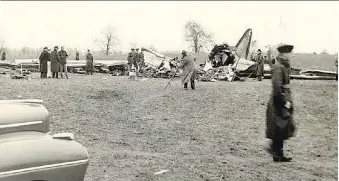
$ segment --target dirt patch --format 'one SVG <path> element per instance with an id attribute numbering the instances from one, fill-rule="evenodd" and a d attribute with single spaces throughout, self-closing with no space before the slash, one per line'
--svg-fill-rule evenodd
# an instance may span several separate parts
<path id="1" fill-rule="evenodd" d="M 88 99 L 94 99 L 98 101 L 108 101 L 119 100 L 123 99 L 124 95 L 125 94 L 119 91 L 107 89 L 103 89 L 105 90 L 99 90 L 95 92 L 92 92 L 92 94 L 87 96 Z"/>

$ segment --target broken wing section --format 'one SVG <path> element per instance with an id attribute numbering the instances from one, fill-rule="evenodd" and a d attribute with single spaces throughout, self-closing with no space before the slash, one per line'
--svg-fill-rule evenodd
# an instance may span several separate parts
<path id="1" fill-rule="evenodd" d="M 247 59 L 249 54 L 250 46 L 252 35 L 252 29 L 247 29 L 243 35 L 238 42 L 236 46 L 236 54 L 237 54 L 239 58 Z"/>
<path id="2" fill-rule="evenodd" d="M 249 54 L 251 41 L 252 37 L 252 29 L 248 28 L 243 35 L 239 40 L 236 46 L 236 51 L 235 49 L 236 56 L 236 60 L 234 64 L 233 63 L 233 68 L 237 70 L 238 71 L 242 71 L 247 70 L 247 69 L 255 64 L 256 63 L 247 59 Z"/>
<path id="3" fill-rule="evenodd" d="M 142 50 L 144 54 L 144 58 L 145 64 L 155 68 L 159 67 L 162 63 L 164 63 L 163 67 L 169 70 L 171 69 L 170 67 L 170 63 L 169 63 L 172 58 L 166 56 L 157 52 L 150 50 L 146 48 L 141 48 L 141 52 Z"/>

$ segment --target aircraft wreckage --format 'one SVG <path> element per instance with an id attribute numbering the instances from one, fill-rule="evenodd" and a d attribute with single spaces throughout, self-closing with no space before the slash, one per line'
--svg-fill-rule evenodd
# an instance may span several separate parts
<path id="1" fill-rule="evenodd" d="M 217 45 L 215 45 L 206 59 L 204 64 L 201 64 L 198 71 L 197 79 L 201 81 L 230 81 L 243 80 L 247 77 L 255 77 L 256 63 L 253 61 L 248 59 L 249 55 L 251 39 L 252 39 L 252 29 L 247 29 L 236 45 L 237 46 L 231 46 L 226 43 Z M 162 54 L 158 52 L 150 50 L 146 48 L 141 48 L 141 50 L 144 54 L 145 67 L 141 70 L 138 76 L 149 78 L 162 78 L 179 77 L 182 71 L 177 71 L 176 66 L 180 61 L 178 57 L 173 58 Z M 128 75 L 128 69 L 127 60 L 94 60 L 94 66 L 98 73 L 108 73 L 114 76 L 121 76 Z M 35 59 L 30 62 L 22 62 L 22 61 L 14 63 L 0 61 L 0 73 L 5 74 L 11 71 L 12 78 L 20 78 L 24 77 L 26 73 L 22 73 L 22 70 L 38 71 L 39 67 L 38 59 Z M 320 70 L 307 70 L 303 71 L 300 69 L 292 68 L 291 73 L 291 79 L 320 80 L 335 80 L 338 74 L 335 72 Z M 74 70 L 82 69 L 84 70 L 86 66 L 86 60 L 67 60 L 67 68 L 68 72 L 78 73 Z M 264 78 L 271 78 L 271 68 L 269 64 L 264 64 Z M 21 72 L 19 76 L 17 72 Z"/>
<path id="2" fill-rule="evenodd" d="M 203 81 L 214 81 L 218 80 L 229 81 L 243 80 L 244 77 L 255 77 L 256 63 L 248 59 L 249 55 L 250 45 L 252 37 L 252 30 L 248 28 L 235 46 L 230 46 L 226 43 L 219 45 L 215 45 L 205 62 L 205 64 L 200 65 L 200 68 L 198 72 L 198 80 Z M 146 68 L 142 71 L 141 76 L 148 77 L 155 77 L 168 78 L 175 74 L 180 77 L 180 73 L 176 73 L 175 65 L 179 61 L 178 57 L 174 58 L 169 57 L 154 51 L 149 50 L 145 48 L 141 49 L 144 53 Z M 301 69 L 291 68 L 291 79 L 320 80 L 335 80 L 337 76 L 336 72 L 320 70 L 308 70 L 302 71 Z M 271 78 L 271 66 L 265 63 L 264 68 L 265 78 Z"/>

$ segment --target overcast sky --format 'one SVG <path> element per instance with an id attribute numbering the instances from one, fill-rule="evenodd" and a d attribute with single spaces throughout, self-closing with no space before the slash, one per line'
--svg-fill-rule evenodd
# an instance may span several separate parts
<path id="1" fill-rule="evenodd" d="M 77 48 L 83 51 L 88 48 L 97 49 L 94 40 L 99 37 L 102 30 L 108 25 L 115 27 L 120 43 L 118 50 L 129 51 L 131 43 L 135 42 L 140 46 L 147 46 L 152 45 L 161 51 L 171 51 L 187 49 L 187 44 L 184 40 L 184 26 L 187 21 L 194 20 L 200 23 L 208 31 L 214 34 L 215 43 L 225 42 L 234 46 L 247 28 L 253 28 L 253 39 L 257 40 L 260 47 L 269 44 L 276 44 L 282 42 L 295 44 L 295 52 L 319 52 L 324 49 L 333 52 L 337 51 L 338 44 L 339 16 L 339 2 L 333 2 L 214 2 L 181 2 L 177 1 L 171 2 L 113 2 L 105 1 L 97 2 L 93 1 L 75 2 L 56 1 L 46 2 L 0 2 L 0 38 L 5 39 L 7 46 L 11 48 L 20 48 L 24 46 L 36 48 L 47 46 L 51 47 L 55 45 Z"/>

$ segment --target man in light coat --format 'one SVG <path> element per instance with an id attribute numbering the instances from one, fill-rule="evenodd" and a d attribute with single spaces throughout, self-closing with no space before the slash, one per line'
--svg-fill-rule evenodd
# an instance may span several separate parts
<path id="1" fill-rule="evenodd" d="M 67 52 L 64 50 L 64 46 L 62 46 L 61 49 L 62 50 L 58 52 L 58 53 L 60 57 L 60 75 L 62 79 L 63 77 L 63 72 L 65 72 L 65 75 L 68 80 L 67 69 L 67 65 L 66 67 L 67 62 L 66 60 L 68 56 Z"/>
<path id="2" fill-rule="evenodd" d="M 188 82 L 190 82 L 192 90 L 193 89 L 195 89 L 195 81 L 197 72 L 197 68 L 194 62 L 194 60 L 192 56 L 191 55 L 187 55 L 187 53 L 184 49 L 182 52 L 182 61 L 180 65 L 183 69 L 182 80 L 183 85 L 184 83 L 184 87 L 186 90 L 188 86 Z"/>

